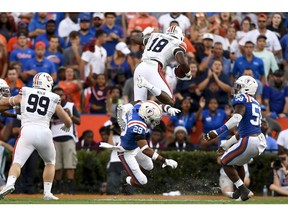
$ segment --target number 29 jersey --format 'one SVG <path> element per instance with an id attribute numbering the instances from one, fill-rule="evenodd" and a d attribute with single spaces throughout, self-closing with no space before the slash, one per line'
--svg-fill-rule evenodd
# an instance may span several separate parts
<path id="1" fill-rule="evenodd" d="M 23 128 L 23 126 L 32 125 L 37 125 L 49 128 L 50 121 L 52 116 L 55 112 L 57 104 L 60 103 L 60 96 L 54 93 L 46 91 L 41 89 L 37 89 L 28 87 L 23 87 L 20 92 L 22 96 L 21 105 L 21 117 L 22 115 L 21 124 Z"/>
<path id="2" fill-rule="evenodd" d="M 163 67 L 167 66 L 171 61 L 175 59 L 175 54 L 176 56 L 177 51 L 181 51 L 185 53 L 186 53 L 187 46 L 184 42 L 177 39 L 168 35 L 161 33 L 152 33 L 145 45 L 144 54 L 143 52 L 142 59 L 144 61 L 153 59 L 158 61 L 161 62 Z"/>
<path id="3" fill-rule="evenodd" d="M 254 134 L 260 134 L 261 132 L 261 121 L 262 117 L 261 112 L 261 108 L 257 100 L 247 94 L 239 94 L 234 97 L 232 101 L 232 105 L 234 106 L 238 104 L 242 104 L 245 106 L 246 110 L 244 115 L 239 123 L 238 127 L 238 131 L 241 138 L 242 137 L 248 136 Z"/>

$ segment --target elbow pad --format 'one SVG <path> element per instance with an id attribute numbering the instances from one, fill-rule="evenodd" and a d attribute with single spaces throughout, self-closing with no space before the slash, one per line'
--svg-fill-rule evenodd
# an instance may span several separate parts
<path id="1" fill-rule="evenodd" d="M 226 128 L 230 129 L 233 128 L 238 125 L 241 120 L 242 120 L 242 116 L 240 114 L 236 113 L 224 124 L 228 127 Z"/>

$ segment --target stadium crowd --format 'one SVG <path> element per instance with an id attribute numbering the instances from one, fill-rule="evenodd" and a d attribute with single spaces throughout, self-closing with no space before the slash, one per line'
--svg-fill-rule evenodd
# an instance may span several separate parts
<path id="1" fill-rule="evenodd" d="M 165 32 L 172 25 L 178 25 L 186 35 L 184 41 L 187 46 L 186 56 L 193 76 L 191 80 L 178 80 L 174 73 L 177 62 L 171 62 L 162 71 L 175 96 L 175 107 L 180 109 L 182 113 L 169 117 L 167 124 L 163 122 L 152 130 L 148 143 L 151 148 L 161 150 L 191 151 L 196 150 L 216 150 L 221 142 L 229 138 L 233 132 L 221 135 L 218 139 L 207 142 L 201 140 L 202 135 L 191 141 L 197 129 L 197 122 L 202 126 L 201 131 L 206 133 L 223 125 L 232 115 L 231 97 L 234 82 L 239 76 L 246 75 L 254 77 L 258 84 L 256 99 L 261 105 L 262 116 L 267 120 L 267 127 L 262 129 L 269 138 L 267 152 L 277 152 L 278 146 L 276 140 L 282 129 L 276 119 L 288 117 L 288 24 L 287 13 L 248 13 L 212 12 L 181 13 L 175 12 L 159 13 L 135 12 L 119 13 L 111 12 L 63 13 L 59 12 L 11 13 L 1 12 L 0 17 L 0 77 L 6 80 L 10 88 L 12 96 L 17 95 L 23 86 L 32 87 L 32 77 L 39 72 L 47 72 L 53 77 L 55 87 L 62 89 L 66 101 L 74 103 L 77 114 L 106 115 L 115 119 L 117 105 L 134 101 L 133 86 L 133 74 L 136 67 L 141 61 L 144 46 L 136 44 L 131 38 L 134 34 L 141 32 L 148 26 L 154 28 L 154 32 Z M 108 142 L 111 122 L 107 122 L 99 131 L 86 131 L 75 138 L 77 150 L 100 151 L 99 145 L 100 141 Z M 1 116 L 1 140 L 13 146 L 20 130 L 12 119 Z M 102 140 L 93 140 L 94 133 L 100 133 Z M 149 95 L 149 99 L 157 101 L 154 96 Z M 71 118 L 76 116 L 69 113 Z M 29 178 L 34 178 L 32 173 Z"/>

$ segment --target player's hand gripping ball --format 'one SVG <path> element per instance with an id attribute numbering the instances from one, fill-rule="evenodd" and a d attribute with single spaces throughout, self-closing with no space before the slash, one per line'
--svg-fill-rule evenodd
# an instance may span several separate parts
<path id="1" fill-rule="evenodd" d="M 180 78 L 184 78 L 186 75 L 184 71 L 180 65 L 178 65 L 174 70 L 174 72 L 176 76 L 176 77 Z"/>

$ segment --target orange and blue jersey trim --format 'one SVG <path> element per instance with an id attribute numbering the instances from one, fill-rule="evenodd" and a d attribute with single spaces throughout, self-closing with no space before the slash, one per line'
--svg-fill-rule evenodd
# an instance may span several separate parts
<path id="1" fill-rule="evenodd" d="M 240 155 L 244 153 L 247 148 L 248 144 L 249 136 L 245 136 L 242 140 L 240 144 L 237 148 L 230 152 L 221 159 L 221 163 L 222 165 L 226 165 L 230 162 L 236 158 Z"/>
<path id="2" fill-rule="evenodd" d="M 251 97 L 247 94 L 244 94 L 245 98 L 246 98 L 247 102 L 252 102 L 252 101 Z"/>
<path id="3" fill-rule="evenodd" d="M 142 127 L 146 130 L 147 129 L 147 125 L 144 123 L 140 121 L 134 120 L 132 121 L 130 121 L 127 126 L 128 126 L 128 128 L 136 125 Z"/>

